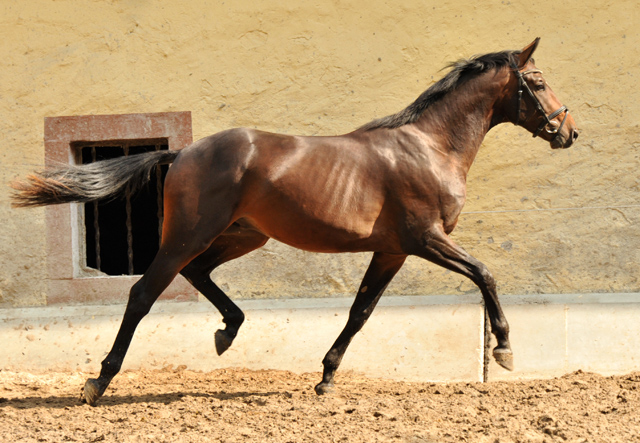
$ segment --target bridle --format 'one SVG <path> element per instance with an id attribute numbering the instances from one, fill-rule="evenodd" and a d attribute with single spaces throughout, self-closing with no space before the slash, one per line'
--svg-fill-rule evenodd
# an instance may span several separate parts
<path id="1" fill-rule="evenodd" d="M 518 125 L 521 120 L 521 113 L 523 96 L 523 90 L 526 90 L 532 99 L 538 112 L 545 118 L 535 132 L 533 132 L 533 138 L 537 137 L 544 128 L 550 134 L 555 134 L 551 141 L 555 139 L 563 127 L 569 114 L 568 108 L 564 105 L 555 111 L 548 115 L 546 113 L 540 101 L 530 88 L 524 78 L 525 75 L 532 73 L 538 73 L 542 74 L 542 71 L 538 69 L 533 69 L 522 72 L 516 67 L 512 67 L 513 71 L 518 79 L 519 84 L 517 113 L 515 125 Z M 553 129 L 552 120 L 565 111 L 565 115 L 559 127 Z"/>

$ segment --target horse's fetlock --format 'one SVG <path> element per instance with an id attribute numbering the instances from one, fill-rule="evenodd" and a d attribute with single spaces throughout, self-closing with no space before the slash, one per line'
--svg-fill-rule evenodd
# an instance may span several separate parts
<path id="1" fill-rule="evenodd" d="M 509 326 L 507 322 L 501 320 L 497 320 L 493 326 L 492 329 L 497 341 L 501 344 L 508 344 Z"/>
<path id="2" fill-rule="evenodd" d="M 101 376 L 112 377 L 116 375 L 120 371 L 122 363 L 117 361 L 111 360 L 107 359 L 103 360 L 101 366 L 102 370 L 101 371 Z"/>
<path id="3" fill-rule="evenodd" d="M 341 360 L 341 356 L 340 356 L 338 351 L 331 349 L 326 355 L 322 362 L 325 369 L 325 371 L 330 370 L 337 370 L 338 367 Z"/>
<path id="4" fill-rule="evenodd" d="M 243 324 L 245 320 L 245 316 L 243 312 L 242 311 L 238 311 L 226 315 L 223 319 L 224 323 L 229 326 L 233 326 L 236 330 Z"/>

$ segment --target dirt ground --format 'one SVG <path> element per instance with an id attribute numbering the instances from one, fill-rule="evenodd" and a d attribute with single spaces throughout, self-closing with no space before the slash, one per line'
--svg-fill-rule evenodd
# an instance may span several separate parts
<path id="1" fill-rule="evenodd" d="M 312 388 L 320 378 L 319 373 L 301 375 L 280 371 L 252 371 L 244 369 L 229 369 L 200 373 L 181 369 L 166 368 L 158 371 L 128 371 L 117 376 L 96 408 L 80 403 L 79 395 L 85 379 L 94 374 L 72 373 L 53 373 L 39 374 L 0 372 L 0 442 L 283 442 L 398 442 L 421 443 L 450 442 L 640 442 L 640 373 L 611 377 L 579 372 L 549 380 L 478 383 L 409 383 L 367 378 L 358 374 L 338 372 L 336 393 L 328 396 L 317 397 Z"/>

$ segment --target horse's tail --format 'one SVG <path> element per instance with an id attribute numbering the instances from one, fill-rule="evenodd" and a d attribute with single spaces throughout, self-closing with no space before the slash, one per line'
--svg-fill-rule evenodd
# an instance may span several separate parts
<path id="1" fill-rule="evenodd" d="M 150 174 L 156 166 L 173 163 L 179 152 L 163 150 L 100 161 L 82 165 L 71 165 L 54 168 L 48 168 L 43 171 L 30 175 L 23 181 L 15 181 L 10 185 L 15 191 L 12 196 L 12 206 L 17 207 L 43 206 L 73 202 L 88 202 L 105 199 L 112 200 L 123 195 L 128 191 L 134 193 L 142 188 L 150 179 Z"/>

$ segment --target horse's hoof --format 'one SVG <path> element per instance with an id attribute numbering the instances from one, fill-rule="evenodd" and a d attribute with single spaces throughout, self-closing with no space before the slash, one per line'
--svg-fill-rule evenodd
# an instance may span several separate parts
<path id="1" fill-rule="evenodd" d="M 229 334 L 224 330 L 218 329 L 215 334 L 215 344 L 217 353 L 220 357 L 226 350 L 228 350 L 231 345 L 233 341 L 233 338 L 229 336 Z"/>
<path id="2" fill-rule="evenodd" d="M 502 348 L 495 348 L 493 351 L 493 355 L 496 362 L 497 363 L 504 368 L 512 372 L 514 368 L 513 358 L 513 354 L 510 349 Z"/>
<path id="3" fill-rule="evenodd" d="M 334 392 L 335 391 L 335 387 L 333 383 L 330 383 L 322 382 L 315 386 L 315 391 L 317 395 L 321 395 L 330 394 Z"/>
<path id="4" fill-rule="evenodd" d="M 95 406 L 98 400 L 101 396 L 99 384 L 97 379 L 88 379 L 85 384 L 82 396 L 81 395 L 81 400 L 91 406 Z"/>

